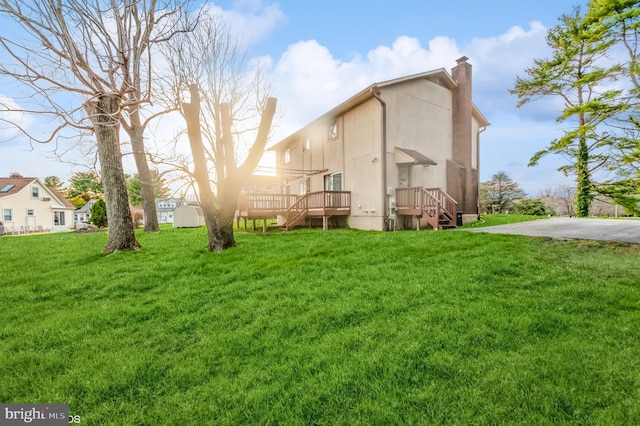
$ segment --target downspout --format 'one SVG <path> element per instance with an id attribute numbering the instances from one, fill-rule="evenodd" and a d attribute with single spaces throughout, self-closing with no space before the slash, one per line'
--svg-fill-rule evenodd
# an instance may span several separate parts
<path id="1" fill-rule="evenodd" d="M 387 160 L 386 156 L 387 140 L 386 104 L 375 91 L 379 88 L 375 85 L 373 85 L 370 90 L 371 95 L 379 101 L 382 107 L 382 135 L 381 139 L 382 149 L 381 157 L 382 177 L 382 199 L 381 197 L 382 205 L 381 211 L 383 214 L 383 230 L 388 231 L 388 214 L 387 191 Z"/>
<path id="2" fill-rule="evenodd" d="M 480 134 L 484 132 L 487 128 L 487 126 L 483 126 L 478 129 L 476 140 L 477 145 L 476 154 L 476 161 L 478 172 L 477 170 L 478 178 L 478 189 L 480 186 Z M 477 200 L 476 211 L 477 221 L 481 220 L 479 206 L 480 198 L 478 193 Z"/>

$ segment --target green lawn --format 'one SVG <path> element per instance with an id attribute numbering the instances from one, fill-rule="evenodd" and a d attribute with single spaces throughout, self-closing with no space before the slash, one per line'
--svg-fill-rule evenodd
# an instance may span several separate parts
<path id="1" fill-rule="evenodd" d="M 206 231 L 168 228 L 157 234 L 137 234 L 143 249 L 134 253 L 101 254 L 107 238 L 105 233 L 0 237 L 0 403 L 69 403 L 71 414 L 81 416 L 81 424 L 146 425 L 342 424 L 354 425 L 439 424 L 631 425 L 640 423 L 640 251 L 637 246 L 588 242 L 564 242 L 515 236 L 448 231 L 363 232 L 350 230 L 237 233 L 238 247 L 221 254 L 205 252 Z"/>

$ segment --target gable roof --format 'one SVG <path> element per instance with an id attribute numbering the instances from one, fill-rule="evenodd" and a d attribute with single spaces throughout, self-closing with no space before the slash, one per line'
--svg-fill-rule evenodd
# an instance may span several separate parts
<path id="1" fill-rule="evenodd" d="M 374 93 L 378 93 L 379 89 L 392 86 L 406 82 L 424 79 L 452 90 L 458 86 L 450 74 L 443 68 L 433 70 L 371 84 L 356 94 L 311 122 L 292 134 L 286 137 L 267 150 L 275 151 L 277 146 L 288 142 L 303 129 L 313 123 L 324 120 L 329 120 L 350 110 L 362 103 L 374 97 Z"/>
<path id="2" fill-rule="evenodd" d="M 4 197 L 15 194 L 19 193 L 23 189 L 29 185 L 34 181 L 38 179 L 34 178 L 27 178 L 20 176 L 12 176 L 8 178 L 0 178 L 0 189 L 13 185 L 10 189 L 5 192 L 0 192 L 0 197 Z"/>
<path id="3" fill-rule="evenodd" d="M 47 190 L 49 190 L 55 197 L 55 198 L 59 200 L 64 207 L 75 210 L 76 208 L 59 190 L 53 187 L 47 187 L 45 186 Z"/>
<path id="4" fill-rule="evenodd" d="M 13 185 L 10 189 L 5 192 L 0 192 L 0 198 L 5 197 L 19 193 L 26 187 L 30 185 L 34 182 L 38 182 L 43 188 L 49 192 L 62 208 L 75 209 L 75 206 L 69 202 L 67 198 L 55 188 L 44 185 L 38 178 L 28 177 L 24 177 L 16 175 L 13 175 L 8 178 L 0 178 L 0 189 Z"/>

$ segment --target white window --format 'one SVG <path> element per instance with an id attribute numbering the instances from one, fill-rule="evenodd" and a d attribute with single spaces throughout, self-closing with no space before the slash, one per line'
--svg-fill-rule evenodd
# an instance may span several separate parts
<path id="1" fill-rule="evenodd" d="M 306 138 L 303 144 L 303 151 L 309 151 L 310 149 L 310 145 L 311 143 L 310 138 Z"/>
<path id="2" fill-rule="evenodd" d="M 300 182 L 300 190 L 299 195 L 304 195 L 309 191 L 310 183 L 310 179 L 306 179 Z"/>
<path id="3" fill-rule="evenodd" d="M 6 222 L 13 222 L 13 213 L 12 209 L 8 208 L 4 208 L 6 209 L 3 209 L 3 221 Z"/>
<path id="4" fill-rule="evenodd" d="M 27 216 L 35 216 L 35 212 L 34 209 L 27 209 Z"/>
<path id="5" fill-rule="evenodd" d="M 39 187 L 35 186 L 32 186 L 31 189 L 31 197 L 34 198 L 39 198 Z"/>
<path id="6" fill-rule="evenodd" d="M 285 164 L 289 164 L 291 161 L 291 151 L 292 150 L 288 149 L 284 152 L 284 162 Z"/>
<path id="7" fill-rule="evenodd" d="M 54 226 L 62 226 L 66 225 L 65 220 L 65 212 L 61 211 L 55 211 L 54 214 Z"/>

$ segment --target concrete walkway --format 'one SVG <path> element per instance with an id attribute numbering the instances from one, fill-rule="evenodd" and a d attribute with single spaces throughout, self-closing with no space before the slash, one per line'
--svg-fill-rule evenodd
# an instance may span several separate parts
<path id="1" fill-rule="evenodd" d="M 640 220 L 626 219 L 595 219 L 573 218 L 550 218 L 518 223 L 478 228 L 463 228 L 462 231 L 521 235 L 552 238 L 566 240 L 574 239 L 587 240 L 609 241 L 636 244 L 640 244 Z"/>

